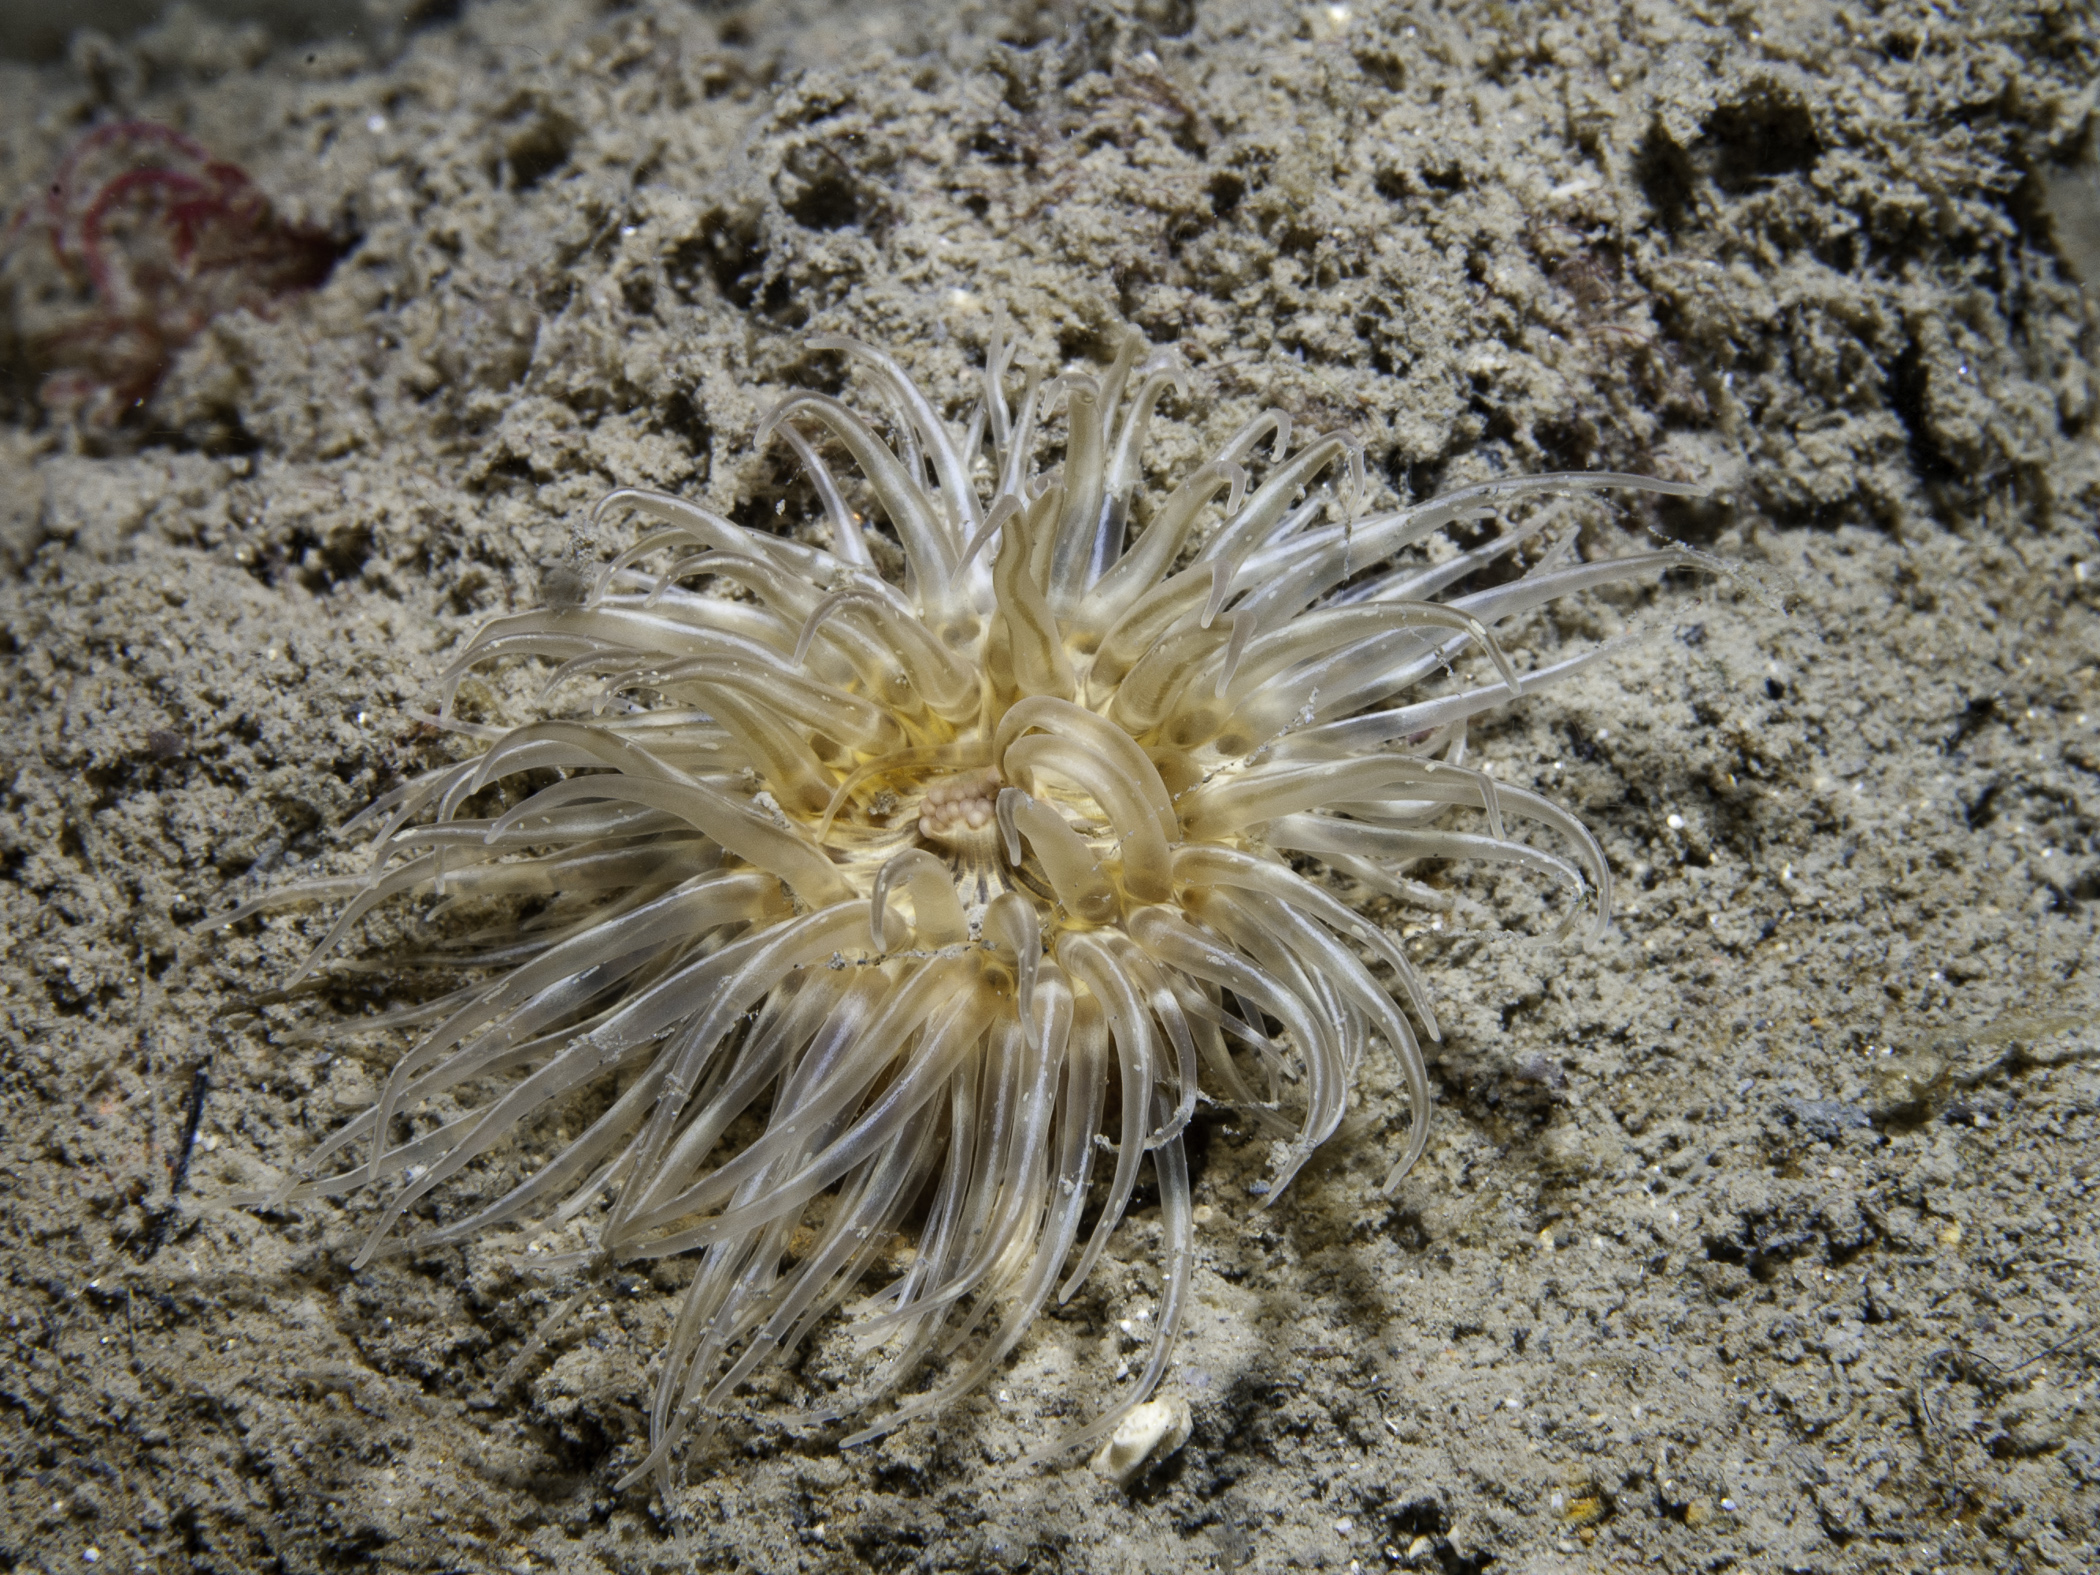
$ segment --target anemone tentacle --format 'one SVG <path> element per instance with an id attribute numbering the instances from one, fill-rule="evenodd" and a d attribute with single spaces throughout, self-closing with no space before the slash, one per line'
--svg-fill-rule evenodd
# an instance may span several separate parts
<path id="1" fill-rule="evenodd" d="M 829 549 L 745 528 L 691 502 L 634 487 L 610 493 L 592 519 L 640 526 L 579 601 L 491 620 L 442 678 L 446 708 L 468 675 L 517 660 L 545 666 L 539 714 L 359 816 L 375 845 L 368 876 L 299 886 L 249 905 L 350 896 L 311 969 L 378 903 L 426 892 L 457 902 L 530 895 L 548 906 L 493 947 L 444 954 L 471 982 L 393 1023 L 433 1027 L 275 1202 L 392 1188 L 365 1248 L 582 1225 L 601 1264 L 691 1253 L 697 1259 L 657 1375 L 646 1458 L 665 1485 L 691 1429 L 864 1288 L 900 1232 L 916 1243 L 906 1267 L 849 1311 L 888 1359 L 855 1396 L 817 1397 L 808 1416 L 857 1418 L 856 1442 L 955 1401 L 1009 1355 L 1043 1305 L 1084 1285 L 1150 1165 L 1167 1225 L 1153 1346 L 1138 1378 L 1065 1444 L 1102 1438 L 1164 1374 L 1191 1275 L 1187 1126 L 1203 1101 L 1240 1106 L 1280 1144 L 1270 1200 L 1342 1122 L 1364 1060 L 1385 1056 L 1405 1092 L 1409 1130 L 1388 1193 L 1427 1142 L 1430 1093 L 1420 1038 L 1439 1038 L 1429 989 L 1389 934 L 1287 861 L 1290 852 L 1402 901 L 1449 904 L 1406 872 L 1426 860 L 1509 861 L 1611 902 L 1604 854 L 1573 814 L 1464 765 L 1465 719 L 1580 670 L 1595 651 L 1524 670 L 1513 621 L 1553 599 L 1692 561 L 1673 549 L 1587 563 L 1549 549 L 1563 500 L 1607 489 L 1693 495 L 1691 485 L 1617 473 L 1510 477 L 1404 507 L 1374 511 L 1360 443 L 1328 432 L 1289 452 L 1290 417 L 1268 411 L 1148 508 L 1141 454 L 1155 407 L 1188 379 L 1133 334 L 1103 375 L 1021 373 L 1002 327 L 990 345 L 978 407 L 955 427 L 891 356 L 844 336 L 822 336 L 876 387 L 880 416 L 824 394 L 793 393 L 763 421 L 808 472 Z M 595 1112 L 580 1136 L 535 1148 L 533 1125 L 588 1094 Z M 442 1187 L 469 1193 L 448 1224 L 400 1229 Z M 1493 534 L 1464 550 L 1428 551 L 1449 526 L 1494 521 Z M 1042 473 L 1043 432 L 1062 416 L 1062 468 Z M 1502 583 L 1446 597 L 1488 567 Z M 505 1171 L 490 1158 L 527 1133 Z"/>

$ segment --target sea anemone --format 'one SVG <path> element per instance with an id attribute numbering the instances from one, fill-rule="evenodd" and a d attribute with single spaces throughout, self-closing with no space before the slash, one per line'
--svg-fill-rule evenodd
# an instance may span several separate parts
<path id="1" fill-rule="evenodd" d="M 435 1001 L 356 1026 L 426 1028 L 367 1109 L 322 1143 L 272 1203 L 391 1187 L 358 1262 L 392 1241 L 429 1249 L 506 1228 L 587 1231 L 592 1265 L 694 1256 L 654 1390 L 646 1471 L 663 1481 L 690 1430 L 845 1303 L 877 1362 L 859 1388 L 798 1414 L 865 1421 L 849 1445 L 954 1403 L 1009 1356 L 1044 1306 L 1087 1282 L 1149 1166 L 1160 1204 L 1159 1295 L 1148 1360 L 1120 1400 L 1060 1443 L 1097 1441 L 1160 1383 L 1188 1301 L 1193 1226 L 1186 1129 L 1201 1103 L 1222 1104 L 1272 1138 L 1271 1200 L 1341 1123 L 1365 1055 L 1388 1055 L 1406 1083 L 1410 1132 L 1386 1188 L 1423 1152 L 1431 1095 L 1416 1032 L 1438 1037 L 1430 993 L 1396 938 L 1336 892 L 1446 908 L 1451 899 L 1404 872 L 1423 861 L 1500 860 L 1557 879 L 1608 915 L 1611 877 L 1601 848 L 1573 813 L 1464 763 L 1467 718 L 1580 670 L 1601 648 L 1532 666 L 1493 631 L 1555 599 L 1688 561 L 1675 547 L 1583 562 L 1565 500 L 1604 488 L 1694 494 L 1693 486 L 1620 473 L 1515 476 L 1375 513 L 1358 441 L 1331 431 L 1291 451 L 1285 413 L 1260 415 L 1164 495 L 1147 495 L 1142 458 L 1154 406 L 1185 378 L 1133 333 L 1104 374 L 1015 372 L 1015 345 L 995 330 L 968 423 L 955 427 L 891 356 L 847 337 L 817 337 L 873 386 L 880 418 L 820 392 L 791 393 L 756 433 L 793 451 L 820 510 L 792 539 L 654 491 L 618 489 L 596 506 L 590 540 L 624 517 L 647 523 L 608 564 L 551 575 L 550 604 L 482 627 L 443 678 L 446 720 L 461 682 L 505 663 L 545 664 L 538 718 L 507 729 L 452 723 L 487 748 L 392 790 L 352 823 L 375 834 L 369 873 L 279 891 L 236 912 L 329 894 L 352 897 L 302 975 L 392 898 L 500 899 L 507 926 L 441 952 L 472 981 Z M 548 1142 L 558 1112 L 582 1130 Z"/>

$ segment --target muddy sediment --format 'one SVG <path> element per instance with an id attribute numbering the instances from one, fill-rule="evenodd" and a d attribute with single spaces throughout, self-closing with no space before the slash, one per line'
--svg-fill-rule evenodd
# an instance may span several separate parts
<path id="1" fill-rule="evenodd" d="M 539 1569 L 683 1567 L 654 1493 L 613 1487 L 642 1450 L 649 1365 L 675 1304 L 676 1266 L 616 1278 L 512 1390 L 498 1380 L 567 1287 L 493 1247 L 352 1266 L 371 1199 L 254 1213 L 210 1204 L 277 1179 L 370 1095 L 400 1044 L 301 1036 L 384 992 L 383 976 L 342 973 L 321 996 L 274 998 L 322 922 L 299 911 L 206 937 L 195 926 L 230 900 L 351 862 L 332 828 L 457 745 L 422 720 L 450 654 L 488 615 L 534 603 L 580 549 L 589 504 L 616 484 L 677 490 L 754 525 L 810 506 L 783 449 L 752 450 L 756 421 L 791 386 L 843 386 L 823 331 L 878 341 L 959 412 L 998 311 L 1045 365 L 1105 360 L 1127 323 L 1180 352 L 1192 384 L 1155 422 L 1155 476 L 1184 470 L 1266 406 L 1359 435 L 1385 503 L 1520 470 L 1631 469 L 1709 484 L 1708 502 L 1629 512 L 1600 551 L 1665 533 L 1744 566 L 1562 611 L 1536 638 L 1645 632 L 1612 662 L 1475 732 L 1494 771 L 1580 809 L 1622 884 L 1607 936 L 1555 943 L 1556 895 L 1513 873 L 1449 869 L 1452 916 L 1389 912 L 1443 1003 L 1437 1133 L 1395 1200 L 1377 1196 L 1406 1109 L 1391 1072 L 1372 1067 L 1346 1130 L 1279 1200 L 1258 1196 L 1266 1146 L 1222 1109 L 1202 1123 L 1196 1301 L 1170 1384 L 1193 1408 L 1189 1442 L 1130 1488 L 1023 1459 L 1108 1395 L 1158 1292 L 1156 1212 L 1137 1211 L 1094 1280 L 969 1404 L 854 1453 L 820 1429 L 740 1422 L 698 1460 L 685 1499 L 693 1561 L 717 1570 L 1979 1570 L 2089 1567 L 2100 1532 L 2095 921 L 2100 905 L 2100 495 L 2090 240 L 2100 27 L 2072 5 L 1948 18 L 1934 8 L 1231 5 L 697 8 L 486 4 L 297 48 L 185 13 L 133 41 L 81 40 L 63 66 L 0 68 L 0 179 L 32 194 L 89 126 L 133 117 L 180 128 L 342 253 L 319 289 L 213 319 L 121 420 L 61 421 L 38 398 L 50 278 L 8 270 L 0 432 L 0 784 L 0 1562 L 24 1569 Z M 833 1331 L 764 1399 L 782 1410 L 849 1357 Z"/>

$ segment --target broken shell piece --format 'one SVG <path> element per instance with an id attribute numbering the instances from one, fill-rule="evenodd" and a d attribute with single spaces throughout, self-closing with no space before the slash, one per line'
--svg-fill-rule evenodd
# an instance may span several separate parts
<path id="1" fill-rule="evenodd" d="M 1128 1487 L 1155 1456 L 1162 1460 L 1181 1448 L 1191 1434 L 1192 1420 L 1190 1408 L 1185 1398 L 1178 1396 L 1157 1398 L 1135 1407 L 1090 1460 L 1092 1470 L 1121 1487 Z"/>

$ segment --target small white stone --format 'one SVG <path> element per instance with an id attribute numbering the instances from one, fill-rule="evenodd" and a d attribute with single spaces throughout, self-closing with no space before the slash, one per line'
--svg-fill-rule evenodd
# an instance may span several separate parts
<path id="1" fill-rule="evenodd" d="M 1132 1409 L 1091 1459 L 1091 1469 L 1121 1487 L 1129 1486 L 1152 1459 L 1168 1457 L 1184 1445 L 1192 1429 L 1192 1416 L 1186 1398 L 1177 1395 L 1151 1400 Z"/>

